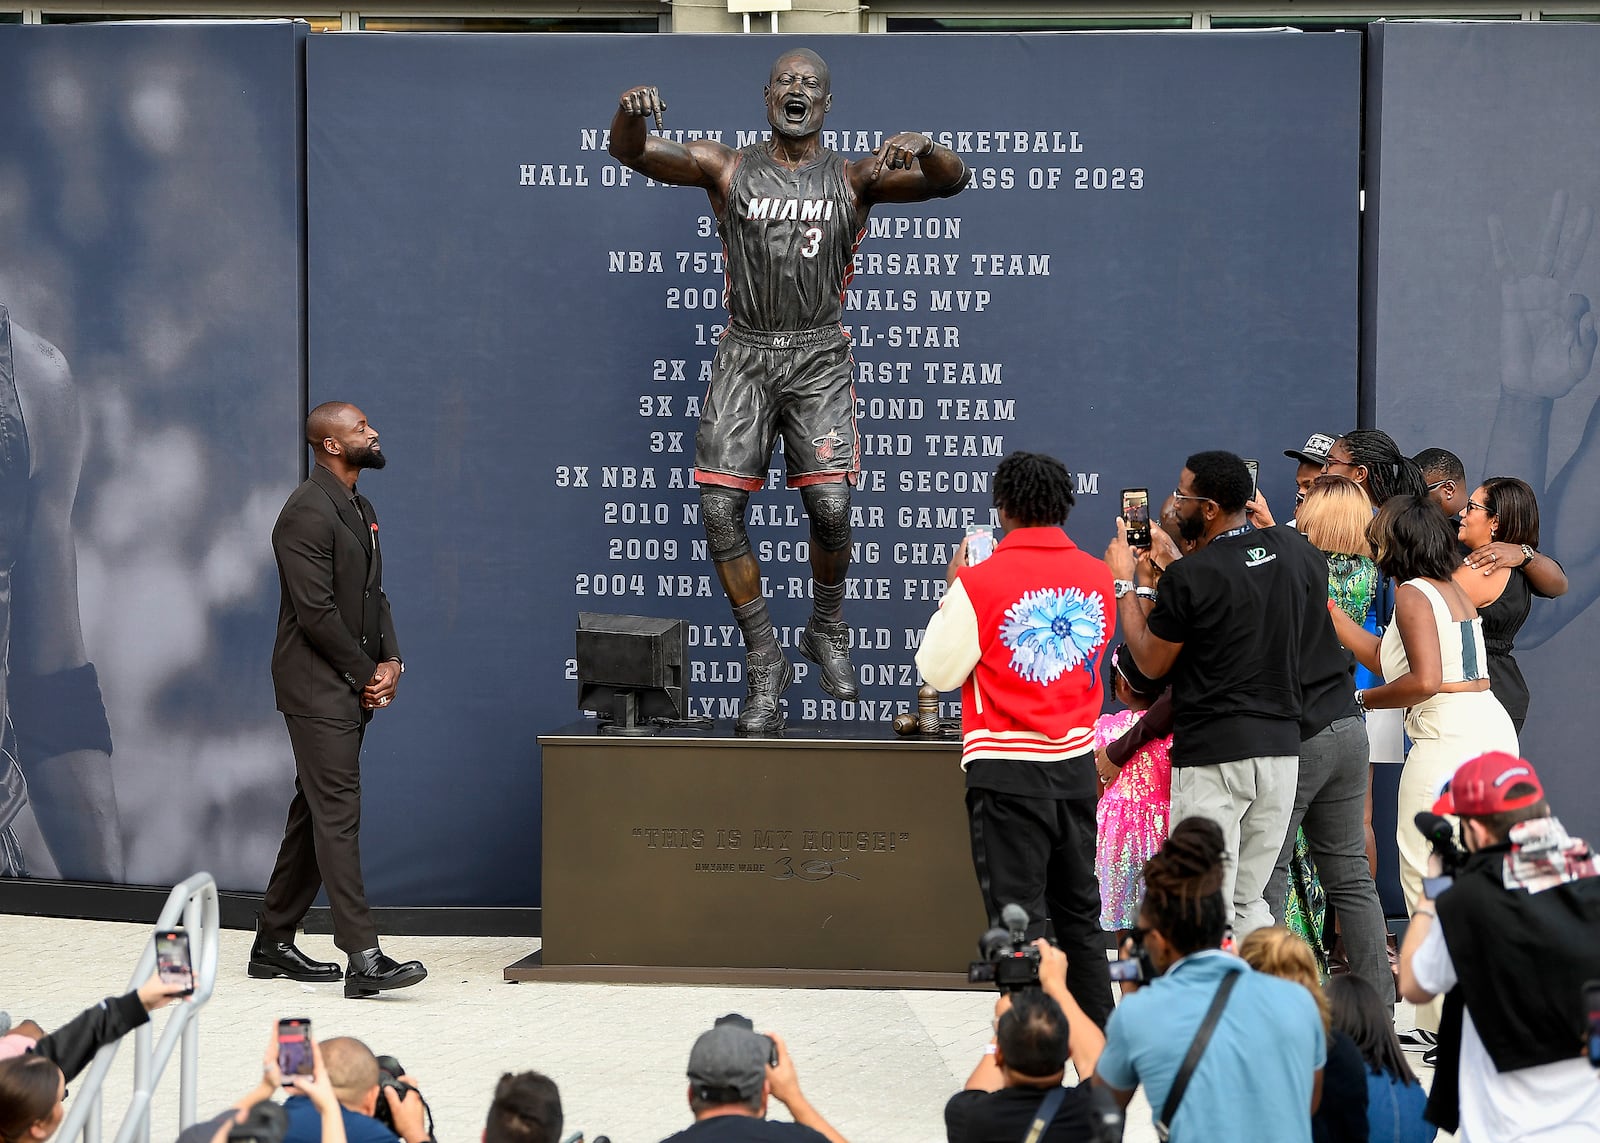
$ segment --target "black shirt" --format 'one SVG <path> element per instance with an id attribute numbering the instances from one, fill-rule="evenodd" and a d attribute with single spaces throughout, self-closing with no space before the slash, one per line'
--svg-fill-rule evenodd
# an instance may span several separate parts
<path id="1" fill-rule="evenodd" d="M 1300 740 L 1302 651 L 1308 608 L 1327 609 L 1327 568 L 1325 556 L 1289 528 L 1271 527 L 1216 538 L 1199 551 L 1171 564 L 1162 577 L 1158 601 L 1147 619 L 1150 632 L 1161 639 L 1183 645 L 1171 674 L 1174 702 L 1174 740 L 1171 753 L 1174 766 L 1214 764 L 1255 757 L 1299 755 Z"/>
<path id="2" fill-rule="evenodd" d="M 1021 1143 L 1048 1089 L 1034 1088 L 1004 1088 L 996 1092 L 960 1091 L 947 1102 L 945 1116 L 948 1143 Z M 1066 1089 L 1066 1095 L 1043 1138 L 1041 1143 L 1091 1143 L 1095 1138 L 1087 1083 Z"/>
<path id="3" fill-rule="evenodd" d="M 1329 1038 L 1321 1098 L 1318 1109 L 1312 1116 L 1312 1135 L 1314 1143 L 1369 1143 L 1367 1068 L 1359 1049 L 1346 1033 L 1336 1029 Z"/>
<path id="4" fill-rule="evenodd" d="M 826 1137 L 811 1128 L 795 1124 L 742 1115 L 720 1115 L 697 1121 L 686 1129 L 666 1139 L 662 1143 L 827 1143 Z"/>

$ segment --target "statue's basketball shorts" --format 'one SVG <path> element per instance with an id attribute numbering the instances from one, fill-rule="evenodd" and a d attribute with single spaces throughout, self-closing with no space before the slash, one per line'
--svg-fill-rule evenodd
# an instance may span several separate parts
<path id="1" fill-rule="evenodd" d="M 860 470 L 850 343 L 838 324 L 801 331 L 757 332 L 730 325 L 719 343 L 697 433 L 694 477 L 697 483 L 756 490 L 764 485 L 776 440 L 781 432 L 789 488 L 830 481 L 856 482 Z"/>

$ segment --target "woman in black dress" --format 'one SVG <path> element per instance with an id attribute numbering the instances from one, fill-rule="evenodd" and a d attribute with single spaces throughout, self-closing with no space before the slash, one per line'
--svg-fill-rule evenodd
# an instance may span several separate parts
<path id="1" fill-rule="evenodd" d="M 1536 496 L 1527 482 L 1511 477 L 1490 477 L 1474 490 L 1460 521 L 1459 538 L 1472 551 L 1454 578 L 1480 610 L 1492 692 L 1505 708 L 1520 734 L 1530 702 L 1527 685 L 1512 653 L 1516 635 L 1529 615 L 1533 595 L 1551 599 L 1567 592 L 1567 578 L 1559 563 L 1538 551 L 1539 519 Z"/>

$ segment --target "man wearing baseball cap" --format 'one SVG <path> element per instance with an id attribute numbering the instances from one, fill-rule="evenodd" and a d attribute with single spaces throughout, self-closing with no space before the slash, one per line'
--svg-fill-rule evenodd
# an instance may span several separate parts
<path id="1" fill-rule="evenodd" d="M 721 1018 L 695 1041 L 688 1064 L 688 1100 L 696 1122 L 663 1143 L 847 1143 L 805 1099 L 786 1045 L 776 1034 L 757 1034 L 748 1018 L 732 1013 Z M 769 1094 L 785 1106 L 793 1117 L 793 1124 L 765 1119 Z"/>
<path id="2" fill-rule="evenodd" d="M 1322 474 L 1335 438 L 1324 433 L 1312 433 L 1300 449 L 1284 449 L 1284 456 L 1297 461 L 1295 505 L 1297 509 L 1304 500 L 1314 480 Z"/>
<path id="3" fill-rule="evenodd" d="M 1600 979 L 1600 861 L 1583 841 L 1569 837 L 1551 812 L 1540 779 L 1529 761 L 1495 751 L 1465 762 L 1448 781 L 1433 808 L 1436 814 L 1458 816 L 1465 852 L 1451 880 L 1439 876 L 1443 862 L 1437 847 L 1400 952 L 1401 993 L 1417 1005 L 1444 993 L 1437 1066 L 1426 1118 L 1466 1143 L 1525 1140 L 1600 1141 L 1600 1081 L 1585 1058 L 1584 982 Z"/>

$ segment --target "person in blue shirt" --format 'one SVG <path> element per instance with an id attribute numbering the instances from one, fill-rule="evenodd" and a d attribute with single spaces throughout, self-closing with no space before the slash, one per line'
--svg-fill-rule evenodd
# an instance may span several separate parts
<path id="1" fill-rule="evenodd" d="M 1223 1140 L 1238 1143 L 1311 1143 L 1311 1115 L 1320 1101 L 1326 1042 L 1317 1004 L 1305 987 L 1252 971 L 1244 961 L 1221 949 L 1232 905 L 1223 896 L 1224 835 L 1219 824 L 1195 816 L 1180 822 L 1145 868 L 1145 894 L 1135 933 L 1123 951 L 1146 954 L 1153 979 L 1123 999 L 1106 1027 L 1106 1044 L 1097 1064 L 1095 1082 L 1108 1087 L 1125 1107 L 1141 1084 L 1157 1121 L 1193 1040 L 1223 980 L 1230 974 L 1241 974 L 1169 1124 L 1171 1143 Z"/>
<path id="2" fill-rule="evenodd" d="M 400 1093 L 389 1087 L 380 1088 L 378 1060 L 363 1042 L 347 1036 L 321 1040 L 320 1050 L 330 1084 L 341 1108 L 346 1140 L 353 1143 L 433 1143 L 421 1094 L 409 1076 L 397 1077 L 414 1089 Z M 293 1095 L 283 1105 L 290 1121 L 283 1143 L 321 1143 L 324 1134 L 319 1113 L 307 1096 Z M 387 1101 L 394 1129 L 375 1118 L 379 1099 Z"/>
<path id="3" fill-rule="evenodd" d="M 1351 1038 L 1364 1059 L 1367 1074 L 1369 1143 L 1433 1143 L 1438 1130 L 1423 1118 L 1428 1094 L 1408 1064 L 1394 1031 L 1390 1007 L 1384 1004 L 1369 983 L 1351 975 L 1332 976 L 1323 988 L 1330 1006 L 1333 1025 Z"/>

